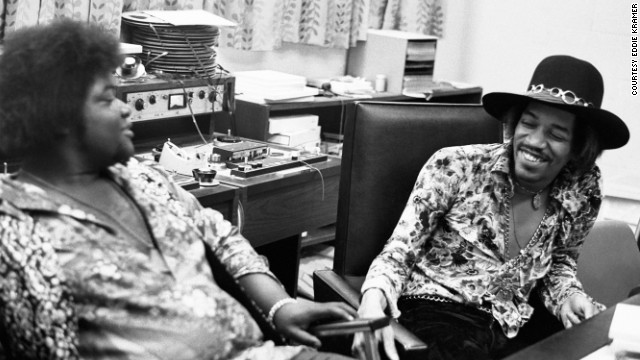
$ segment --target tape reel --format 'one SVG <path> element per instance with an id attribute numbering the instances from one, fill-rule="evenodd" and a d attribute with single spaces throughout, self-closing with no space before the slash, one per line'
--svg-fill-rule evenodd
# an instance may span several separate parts
<path id="1" fill-rule="evenodd" d="M 120 77 L 126 79 L 136 79 L 146 74 L 146 70 L 139 57 L 131 55 L 126 55 L 123 62 L 116 70 L 116 74 Z"/>

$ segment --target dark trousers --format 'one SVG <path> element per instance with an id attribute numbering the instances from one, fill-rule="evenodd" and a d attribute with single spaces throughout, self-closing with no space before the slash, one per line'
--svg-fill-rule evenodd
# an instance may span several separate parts
<path id="1" fill-rule="evenodd" d="M 398 306 L 403 315 L 397 320 L 428 345 L 428 360 L 443 359 L 472 359 L 476 360 L 499 359 L 512 353 L 527 345 L 518 339 L 508 339 L 492 315 L 475 307 L 454 303 L 446 303 L 422 299 L 410 299 L 400 298 Z"/>

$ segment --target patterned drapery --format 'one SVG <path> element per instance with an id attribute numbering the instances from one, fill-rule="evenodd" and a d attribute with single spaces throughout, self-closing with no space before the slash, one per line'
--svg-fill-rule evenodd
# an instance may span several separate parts
<path id="1" fill-rule="evenodd" d="M 439 0 L 247 0 L 243 1 L 225 0 L 205 0 L 205 9 L 238 23 L 237 28 L 223 29 L 221 39 L 221 46 L 247 50 L 270 50 L 280 47 L 282 42 L 287 42 L 341 48 L 355 46 L 357 40 L 365 39 L 367 28 L 380 29 L 394 29 L 441 36 L 444 16 Z"/>
<path id="2" fill-rule="evenodd" d="M 279 48 L 283 42 L 287 42 L 338 48 L 347 48 L 365 37 L 367 28 L 382 29 L 394 29 L 442 36 L 444 15 L 439 0 L 3 0 L 0 4 L 0 37 L 21 27 L 46 23 L 58 17 L 65 17 L 97 23 L 116 35 L 120 34 L 121 16 L 122 11 L 147 10 L 165 10 L 204 9 L 238 23 L 238 27 L 221 29 L 220 46 L 246 50 L 271 50 Z"/>
<path id="3" fill-rule="evenodd" d="M 120 28 L 122 8 L 122 0 L 3 0 L 0 4 L 0 38 L 4 38 L 7 33 L 26 26 L 41 24 L 45 24 L 56 18 L 63 17 L 87 21 L 100 24 L 115 34 L 119 34 Z"/>

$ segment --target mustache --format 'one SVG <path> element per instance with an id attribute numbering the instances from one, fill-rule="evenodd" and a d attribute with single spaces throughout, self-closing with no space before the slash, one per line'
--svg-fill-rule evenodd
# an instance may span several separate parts
<path id="1" fill-rule="evenodd" d="M 535 156 L 539 157 L 544 160 L 549 160 L 549 158 L 544 152 L 544 151 L 538 148 L 526 144 L 522 144 L 518 146 L 518 150 L 520 151 L 524 151 L 534 155 Z"/>

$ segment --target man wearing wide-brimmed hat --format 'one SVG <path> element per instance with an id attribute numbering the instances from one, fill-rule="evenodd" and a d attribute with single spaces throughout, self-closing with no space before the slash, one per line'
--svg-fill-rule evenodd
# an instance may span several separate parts
<path id="1" fill-rule="evenodd" d="M 576 277 L 578 250 L 594 223 L 602 201 L 600 169 L 594 163 L 603 150 L 619 148 L 627 143 L 630 131 L 619 117 L 601 108 L 604 87 L 601 75 L 591 63 L 568 56 L 552 56 L 542 60 L 535 70 L 525 94 L 489 93 L 482 99 L 485 110 L 505 123 L 508 141 L 502 144 L 474 145 L 446 148 L 433 155 L 422 169 L 399 222 L 384 249 L 372 264 L 362 289 L 363 295 L 359 315 L 365 317 L 379 316 L 386 310 L 428 344 L 430 358 L 477 359 L 502 357 L 525 344 L 515 336 L 534 311 L 528 301 L 537 282 L 544 305 L 568 327 L 596 314 L 604 307 L 587 295 Z M 393 345 L 391 329 L 381 331 L 384 348 L 391 359 L 398 358 Z M 363 343 L 357 337 L 353 345 L 357 353 Z"/>

